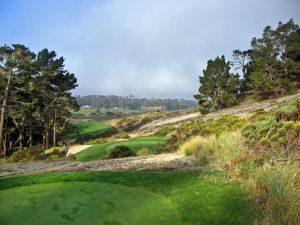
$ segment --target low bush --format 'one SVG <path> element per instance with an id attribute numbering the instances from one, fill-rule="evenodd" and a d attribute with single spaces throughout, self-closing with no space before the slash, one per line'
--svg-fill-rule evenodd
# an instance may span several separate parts
<path id="1" fill-rule="evenodd" d="M 89 145 L 102 144 L 107 143 L 107 139 L 102 138 L 98 138 L 96 139 L 90 140 L 85 143 Z"/>
<path id="2" fill-rule="evenodd" d="M 114 135 L 113 137 L 119 139 L 129 139 L 130 137 L 128 133 L 129 132 L 125 132 L 124 131 L 120 132 Z"/>
<path id="3" fill-rule="evenodd" d="M 60 149 L 56 149 L 58 148 L 55 149 L 49 153 L 47 154 L 46 155 L 47 159 L 53 160 L 54 159 L 62 158 L 66 156 L 66 151 L 64 151 Z"/>
<path id="4" fill-rule="evenodd" d="M 212 119 L 205 121 L 200 121 L 202 120 L 195 121 L 192 123 L 188 123 L 184 124 L 178 128 L 178 133 L 187 136 L 193 136 L 197 135 L 206 136 L 213 135 L 211 134 L 219 135 L 222 133 L 232 131 L 240 128 L 247 124 L 247 120 L 243 118 L 237 116 L 233 116 L 225 115 L 221 117 L 216 119 Z"/>
<path id="5" fill-rule="evenodd" d="M 300 98 L 297 98 L 290 102 L 286 105 L 275 111 L 275 115 L 277 120 L 296 121 L 300 121 Z"/>
<path id="6" fill-rule="evenodd" d="M 252 147 L 259 151 L 266 151 L 275 153 L 276 152 L 281 154 L 286 157 L 291 153 L 300 151 L 300 121 L 292 121 L 280 120 L 278 121 L 276 117 L 272 115 L 261 119 L 243 128 L 243 134 L 247 139 L 247 144 Z"/>
<path id="7" fill-rule="evenodd" d="M 23 162 L 35 160 L 41 160 L 46 159 L 46 154 L 45 156 L 44 151 L 41 145 L 37 145 L 27 149 L 21 149 L 13 153 L 7 160 L 10 163 L 19 162 Z"/>
<path id="8" fill-rule="evenodd" d="M 176 130 L 176 128 L 172 126 L 166 126 L 162 127 L 155 132 L 154 135 L 159 136 L 166 136 L 170 134 Z"/>
<path id="9" fill-rule="evenodd" d="M 106 159 L 121 158 L 127 157 L 136 156 L 136 153 L 127 146 L 123 145 L 119 145 L 121 146 L 116 146 L 111 150 L 109 152 L 106 157 Z"/>
<path id="10" fill-rule="evenodd" d="M 137 156 L 147 156 L 153 154 L 153 151 L 150 150 L 146 148 L 144 148 L 142 149 L 137 152 Z"/>
<path id="11" fill-rule="evenodd" d="M 180 137 L 179 139 L 178 135 L 172 135 L 166 140 L 168 141 L 164 144 L 158 144 L 156 150 L 157 148 L 157 153 L 167 153 L 176 152 L 179 148 L 181 142 L 180 141 Z"/>

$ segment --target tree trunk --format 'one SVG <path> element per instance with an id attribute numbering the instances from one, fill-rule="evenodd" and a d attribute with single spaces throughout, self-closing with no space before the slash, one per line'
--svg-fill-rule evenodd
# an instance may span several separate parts
<path id="1" fill-rule="evenodd" d="M 45 116 L 44 127 L 44 142 L 43 140 L 44 144 L 44 150 L 47 149 L 49 149 L 49 121 L 48 116 Z"/>
<path id="2" fill-rule="evenodd" d="M 8 98 L 10 86 L 12 75 L 12 70 L 11 70 L 8 77 L 7 84 L 5 90 L 4 97 L 1 109 L 0 124 L 0 154 L 6 155 L 5 154 L 7 153 L 2 152 L 3 137 L 4 127 L 4 121 Z"/>
<path id="3" fill-rule="evenodd" d="M 31 149 L 32 145 L 32 118 L 30 118 L 30 122 L 29 133 L 29 141 L 28 139 L 29 143 L 29 146 Z"/>
<path id="4" fill-rule="evenodd" d="M 44 149 L 49 149 L 49 105 L 47 101 L 45 101 L 44 104 L 45 104 L 44 115 L 44 123 L 43 140 L 43 149 L 46 150 Z"/>
<path id="5" fill-rule="evenodd" d="M 3 144 L 3 153 L 5 154 L 3 154 L 5 157 L 7 150 L 7 146 L 6 142 L 7 138 L 7 134 L 5 131 L 4 135 Z"/>
<path id="6" fill-rule="evenodd" d="M 53 127 L 53 147 L 56 147 L 56 115 L 57 117 L 56 113 L 57 113 L 55 108 L 54 112 L 54 116 Z"/>

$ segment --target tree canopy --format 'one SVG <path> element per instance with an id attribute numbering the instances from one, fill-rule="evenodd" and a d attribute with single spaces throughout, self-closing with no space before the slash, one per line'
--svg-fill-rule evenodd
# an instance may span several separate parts
<path id="1" fill-rule="evenodd" d="M 236 102 L 238 91 L 240 85 L 238 75 L 230 73 L 230 62 L 226 62 L 224 56 L 220 56 L 222 57 L 217 57 L 213 60 L 209 60 L 206 68 L 203 72 L 203 76 L 200 76 L 199 79 L 201 85 L 199 89 L 199 94 L 195 96 L 201 106 L 201 111 L 204 113 L 209 111 L 212 109 L 220 109 L 232 105 Z"/>
<path id="2" fill-rule="evenodd" d="M 203 72 L 199 79 L 200 83 L 199 94 L 194 96 L 199 102 L 201 112 L 206 112 L 235 104 L 238 97 L 242 97 L 249 94 L 254 94 L 255 98 L 262 99 L 280 96 L 292 92 L 300 86 L 300 28 L 292 19 L 285 23 L 279 22 L 276 30 L 270 26 L 266 26 L 262 33 L 262 36 L 253 38 L 251 42 L 251 49 L 245 50 L 241 50 L 237 49 L 233 51 L 233 58 L 231 62 L 226 62 L 224 56 L 208 61 L 207 67 Z M 230 65 L 234 67 L 236 71 L 238 71 L 237 75 L 230 73 Z"/>
<path id="3" fill-rule="evenodd" d="M 70 91 L 77 87 L 77 80 L 74 74 L 70 73 L 65 69 L 63 57 L 57 58 L 56 52 L 45 49 L 41 50 L 37 55 L 23 45 L 16 44 L 11 46 L 5 45 L 0 48 L 0 86 L 1 94 L 0 141 L 0 149 L 2 154 L 5 155 L 17 147 L 21 149 L 25 147 L 30 147 L 34 144 L 38 144 L 42 143 L 44 149 L 49 148 L 49 137 L 52 136 L 52 145 L 56 145 L 56 136 L 62 129 L 69 114 L 69 109 L 77 109 L 78 106 Z"/>

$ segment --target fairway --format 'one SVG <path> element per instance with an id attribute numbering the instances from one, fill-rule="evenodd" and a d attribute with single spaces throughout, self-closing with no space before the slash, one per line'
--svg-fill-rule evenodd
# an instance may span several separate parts
<path id="1" fill-rule="evenodd" d="M 247 195 L 241 190 L 237 184 L 225 182 L 219 174 L 200 174 L 184 172 L 80 172 L 78 173 L 48 174 L 32 176 L 4 178 L 0 179 L 0 224 L 11 225 L 30 225 L 41 224 L 46 225 L 61 224 L 110 225 L 183 225 L 210 224 L 235 225 L 239 224 L 243 225 L 252 224 L 253 220 L 258 216 L 248 199 Z"/>
<path id="2" fill-rule="evenodd" d="M 71 123 L 75 128 L 73 131 L 66 134 L 66 137 L 71 138 L 75 138 L 78 134 L 81 136 L 93 136 L 98 135 L 106 131 L 106 130 L 111 127 L 103 121 L 89 120 L 72 120 Z"/>
<path id="3" fill-rule="evenodd" d="M 156 148 L 158 144 L 162 144 L 166 142 L 166 138 L 165 137 L 155 136 L 147 136 L 143 137 L 138 137 L 134 138 L 124 141 L 118 141 L 109 143 L 101 144 L 97 144 L 90 147 L 76 154 L 76 156 L 77 160 L 82 161 L 86 161 L 103 159 L 112 148 L 119 145 L 125 145 L 127 146 L 136 152 L 137 152 L 142 149 L 146 148 L 154 154 L 156 152 Z"/>

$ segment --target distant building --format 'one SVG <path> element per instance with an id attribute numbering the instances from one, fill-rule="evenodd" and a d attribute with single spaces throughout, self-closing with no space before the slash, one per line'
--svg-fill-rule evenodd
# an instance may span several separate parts
<path id="1" fill-rule="evenodd" d="M 164 110 L 167 108 L 164 106 L 141 106 L 141 109 L 148 110 Z"/>
<path id="2" fill-rule="evenodd" d="M 95 107 L 87 105 L 83 105 L 85 106 L 80 106 L 80 109 L 94 109 Z"/>

